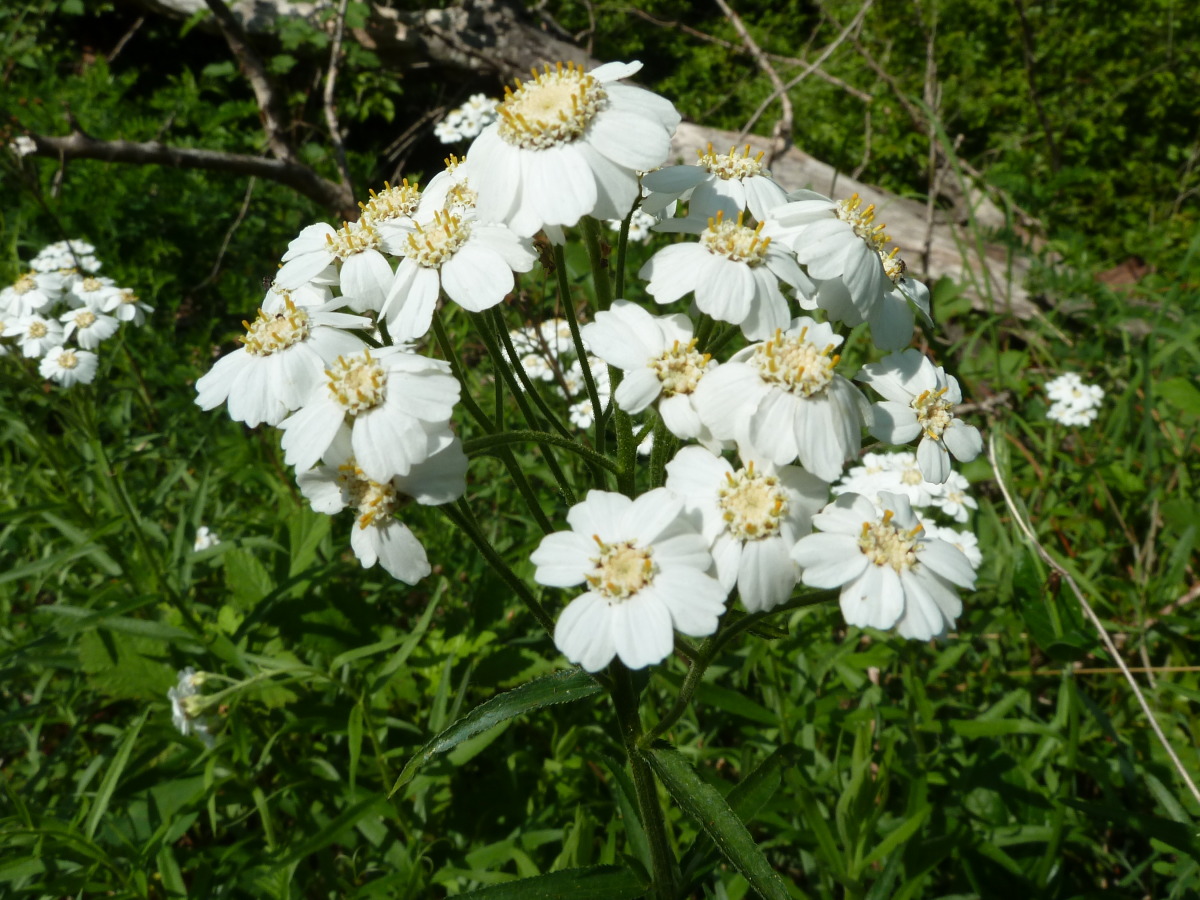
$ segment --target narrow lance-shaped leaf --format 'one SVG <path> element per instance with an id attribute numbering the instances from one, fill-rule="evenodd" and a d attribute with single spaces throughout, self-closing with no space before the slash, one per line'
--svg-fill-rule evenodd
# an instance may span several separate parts
<path id="1" fill-rule="evenodd" d="M 644 896 L 647 887 L 631 870 L 610 866 L 591 867 L 565 870 L 488 887 L 459 896 L 473 900 L 638 900 Z"/>
<path id="2" fill-rule="evenodd" d="M 600 692 L 601 686 L 583 670 L 572 669 L 558 672 L 530 682 L 488 700 L 451 724 L 428 743 L 409 761 L 393 786 L 389 796 L 409 782 L 420 768 L 436 756 L 452 749 L 464 741 L 514 717 L 549 706 L 585 698 Z"/>

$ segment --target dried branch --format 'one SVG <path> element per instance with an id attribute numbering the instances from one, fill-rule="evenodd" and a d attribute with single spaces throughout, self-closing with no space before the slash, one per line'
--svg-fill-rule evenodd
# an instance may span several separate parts
<path id="1" fill-rule="evenodd" d="M 246 217 L 257 181 L 252 175 L 248 180 L 242 203 L 238 212 L 233 222 L 227 230 L 210 271 L 208 275 L 191 289 L 191 293 L 195 293 L 202 288 L 215 281 L 220 273 L 224 257 L 234 234 Z"/>
<path id="2" fill-rule="evenodd" d="M 346 185 L 327 180 L 309 168 L 296 162 L 195 148 L 175 147 L 156 142 L 107 141 L 93 138 L 78 130 L 67 137 L 52 137 L 33 134 L 27 135 L 37 144 L 33 155 L 58 159 L 63 162 L 73 159 L 94 159 L 109 162 L 202 169 L 264 178 L 287 186 L 327 208 L 339 218 L 352 219 L 357 217 L 358 211 L 353 195 Z"/>
<path id="3" fill-rule="evenodd" d="M 777 97 L 781 104 L 781 115 L 772 130 L 772 138 L 766 161 L 769 167 L 792 143 L 792 136 L 794 128 L 794 111 L 788 91 L 777 72 L 753 38 L 740 17 L 725 0 L 715 0 L 718 6 L 740 36 L 746 49 L 774 86 L 773 100 Z M 754 120 L 743 129 L 743 133 L 748 132 Z"/>
<path id="4" fill-rule="evenodd" d="M 205 0 L 234 56 L 254 91 L 269 149 L 276 159 L 293 163 L 296 157 L 286 137 L 286 118 L 279 96 L 267 74 L 265 67 L 253 49 L 248 36 L 240 21 L 236 18 L 222 0 Z"/>
<path id="5" fill-rule="evenodd" d="M 352 181 L 340 128 L 335 101 L 335 88 L 344 30 L 345 18 L 349 0 L 341 0 L 334 26 L 330 61 L 325 79 L 323 97 L 323 106 L 326 121 L 342 181 L 349 192 L 353 193 Z"/>
<path id="6" fill-rule="evenodd" d="M 1098 632 L 1110 656 L 1117 665 L 1133 692 L 1154 733 L 1183 781 L 1196 801 L 1200 804 L 1200 791 L 1163 732 L 1154 715 L 1144 694 L 1101 621 L 1087 600 L 1071 574 L 1045 549 L 1021 514 L 1002 476 L 996 459 L 994 435 L 989 435 L 988 458 L 997 483 L 1014 521 L 1042 560 L 1058 573 L 1070 587 L 1084 612 Z"/>
<path id="7" fill-rule="evenodd" d="M 741 134 L 742 139 L 747 134 L 754 124 L 779 93 L 784 95 L 812 74 L 821 72 L 821 66 L 851 34 L 859 28 L 867 12 L 873 4 L 873 0 L 865 0 L 854 18 L 828 46 L 824 48 L 814 62 L 805 64 L 805 68 L 785 84 L 777 86 L 775 92 L 763 101 L 745 125 Z M 869 104 L 873 99 L 870 94 L 862 93 L 861 98 Z"/>

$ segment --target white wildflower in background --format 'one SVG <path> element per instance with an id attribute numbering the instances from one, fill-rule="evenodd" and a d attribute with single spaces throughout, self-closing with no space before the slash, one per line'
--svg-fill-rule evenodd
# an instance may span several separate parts
<path id="1" fill-rule="evenodd" d="M 198 552 L 209 549 L 221 543 L 219 536 L 205 525 L 200 525 L 196 530 L 194 540 L 193 551 Z"/>
<path id="2" fill-rule="evenodd" d="M 960 473 L 952 470 L 944 483 L 931 485 L 931 505 L 953 520 L 960 523 L 968 521 L 971 511 L 978 508 L 977 502 L 969 493 L 970 482 Z"/>
<path id="3" fill-rule="evenodd" d="M 301 407 L 323 381 L 326 368 L 341 356 L 357 354 L 366 346 L 362 339 L 341 329 L 366 327 L 369 323 L 366 318 L 336 311 L 340 301 L 313 308 L 298 307 L 288 298 L 282 311 L 271 313 L 261 310 L 254 322 L 244 322 L 246 334 L 238 340 L 244 346 L 218 360 L 211 370 L 196 382 L 197 404 L 206 411 L 226 402 L 230 418 L 253 427 L 261 423 L 277 425 L 291 412 Z"/>
<path id="4" fill-rule="evenodd" d="M 802 316 L 767 341 L 747 346 L 705 377 L 697 389 L 694 402 L 702 420 L 718 438 L 735 440 L 744 456 L 769 459 L 779 467 L 798 460 L 803 467 L 829 483 L 840 476 L 845 461 L 856 456 L 861 442 L 861 431 L 870 406 L 859 390 L 834 370 L 840 359 L 834 352 L 844 339 L 828 325 Z"/>
<path id="5" fill-rule="evenodd" d="M 693 637 L 712 635 L 725 608 L 726 590 L 707 572 L 713 564 L 706 541 L 683 512 L 682 501 L 662 487 L 632 499 L 617 493 L 593 490 L 567 513 L 570 529 L 545 536 L 530 558 L 536 567 L 534 580 L 543 585 L 566 588 L 586 582 L 587 591 L 571 601 L 559 618 L 553 639 L 567 659 L 594 673 L 618 656 L 630 668 L 639 669 L 665 660 L 674 647 L 674 631 Z"/>
<path id="6" fill-rule="evenodd" d="M 853 492 L 865 496 L 878 504 L 881 492 L 906 495 L 914 509 L 928 506 L 932 501 L 934 491 L 939 487 L 925 480 L 920 470 L 916 455 L 910 452 L 891 453 L 867 453 L 862 456 L 861 465 L 850 468 L 832 488 L 834 494 Z"/>
<path id="7" fill-rule="evenodd" d="M 752 156 L 749 143 L 740 154 L 732 146 L 728 154 L 717 154 L 710 142 L 705 150 L 697 152 L 699 159 L 696 165 L 666 167 L 643 176 L 643 186 L 650 193 L 643 206 L 651 213 L 660 213 L 672 202 L 686 199 L 689 203 L 687 217 L 664 219 L 654 230 L 668 232 L 697 232 L 703 229 L 706 221 L 721 211 L 730 220 L 745 210 L 759 222 L 764 221 L 770 209 L 786 202 L 786 192 L 773 179 L 762 162 L 763 151 Z"/>
<path id="8" fill-rule="evenodd" d="M 64 298 L 72 308 L 86 307 L 97 313 L 102 312 L 104 305 L 112 294 L 120 290 L 113 279 L 103 276 L 87 275 L 76 273 L 66 279 L 67 291 Z"/>
<path id="9" fill-rule="evenodd" d="M 204 681 L 204 673 L 198 673 L 190 666 L 178 672 L 178 684 L 168 690 L 167 695 L 172 707 L 172 717 L 175 727 L 184 736 L 194 735 L 200 738 L 208 747 L 212 747 L 215 740 L 210 730 L 207 719 L 203 717 L 201 705 L 194 701 L 199 695 L 199 689 Z"/>
<path id="10" fill-rule="evenodd" d="M 871 433 L 880 440 L 901 445 L 921 436 L 916 455 L 926 480 L 935 483 L 945 482 L 950 472 L 950 454 L 963 463 L 973 459 L 982 451 L 982 440 L 978 430 L 955 417 L 953 408 L 963 400 L 957 380 L 929 361 L 919 350 L 909 349 L 899 353 L 892 353 L 881 361 L 863 366 L 856 379 L 869 385 L 886 399 L 872 406 Z"/>
<path id="11" fill-rule="evenodd" d="M 99 360 L 94 352 L 60 346 L 55 346 L 47 349 L 39 364 L 39 374 L 67 388 L 78 384 L 89 384 L 94 380 Z"/>
<path id="12" fill-rule="evenodd" d="M 640 208 L 632 212 L 628 233 L 628 241 L 639 243 L 647 243 L 653 235 L 651 228 L 658 223 L 660 218 Z M 623 219 L 613 219 L 606 221 L 611 230 L 619 232 L 623 224 Z"/>
<path id="13" fill-rule="evenodd" d="M 30 271 L 19 277 L 16 282 L 0 291 L 0 309 L 14 317 L 45 313 L 56 303 L 63 298 L 65 285 L 63 277 L 55 272 Z"/>
<path id="14" fill-rule="evenodd" d="M 327 370 L 325 380 L 314 389 L 301 408 L 278 425 L 284 432 L 282 443 L 287 463 L 304 472 L 316 464 L 339 438 L 348 431 L 356 463 L 370 480 L 383 483 L 408 474 L 412 466 L 422 462 L 450 440 L 449 419 L 460 394 L 460 384 L 450 373 L 449 363 L 424 357 L 396 345 L 339 357 Z"/>
<path id="15" fill-rule="evenodd" d="M 25 135 L 20 135 L 8 144 L 9 148 L 16 156 L 21 157 L 34 153 L 37 149 L 37 144 L 33 139 Z"/>
<path id="16" fill-rule="evenodd" d="M 1104 390 L 1097 385 L 1086 385 L 1077 373 L 1065 373 L 1045 384 L 1046 395 L 1052 402 L 1047 412 L 1047 418 L 1064 425 L 1075 427 L 1090 425 L 1097 418 L 1099 407 L 1105 395 Z"/>
<path id="17" fill-rule="evenodd" d="M 573 226 L 585 215 L 601 219 L 623 219 L 639 195 L 638 172 L 653 170 L 665 161 L 670 151 L 670 138 L 681 118 L 670 102 L 641 88 L 619 83 L 641 69 L 641 63 L 607 63 L 588 73 L 572 64 L 549 67 L 507 93 L 497 110 L 499 119 L 481 133 L 468 152 L 472 167 L 471 184 L 478 194 L 477 205 L 481 220 L 507 223 L 518 235 L 531 236 L 545 226 Z"/>
<path id="18" fill-rule="evenodd" d="M 344 437 L 331 454 L 332 462 L 299 474 L 297 478 L 301 490 L 315 511 L 332 515 L 348 507 L 355 511 L 355 523 L 351 533 L 351 547 L 365 569 L 377 563 L 392 576 L 407 584 L 414 584 L 430 573 L 431 569 L 424 548 L 417 537 L 395 514 L 408 496 L 421 505 L 439 505 L 451 502 L 464 494 L 467 459 L 457 438 L 450 439 L 444 446 L 421 463 L 414 465 L 406 476 L 398 476 L 381 482 L 370 479 L 358 465 Z"/>
<path id="19" fill-rule="evenodd" d="M 33 269 L 40 272 L 51 272 L 77 269 L 86 273 L 94 273 L 102 267 L 95 255 L 96 248 L 88 242 L 76 239 L 53 242 L 43 248 L 35 257 L 31 263 Z"/>
<path id="20" fill-rule="evenodd" d="M 496 120 L 496 109 L 500 102 L 483 94 L 474 94 L 466 102 L 449 112 L 446 117 L 435 126 L 434 132 L 442 143 L 450 144 L 476 137 L 482 130 Z"/>
<path id="21" fill-rule="evenodd" d="M 926 537 L 905 496 L 883 493 L 881 510 L 867 498 L 847 492 L 813 518 L 813 525 L 821 531 L 800 539 L 791 556 L 802 568 L 802 582 L 815 588 L 841 588 L 840 605 L 847 624 L 882 629 L 895 627 L 902 636 L 925 641 L 952 628 L 963 607 L 955 588 L 974 588 L 974 572 L 965 554 L 944 541 Z"/>
<path id="22" fill-rule="evenodd" d="M 137 294 L 129 289 L 117 289 L 112 291 L 107 295 L 102 308 L 103 312 L 110 313 L 122 322 L 131 322 L 135 325 L 141 325 L 145 322 L 146 316 L 154 311 L 153 307 L 140 300 Z"/>
<path id="23" fill-rule="evenodd" d="M 779 287 L 781 281 L 807 295 L 816 289 L 787 249 L 774 243 L 762 223 L 752 228 L 744 224 L 742 213 L 730 222 L 719 211 L 701 235 L 699 243 L 674 244 L 660 250 L 641 269 L 638 277 L 649 280 L 645 290 L 660 304 L 670 303 L 694 291 L 697 308 L 715 319 L 740 326 L 745 336 L 753 340 L 765 339 L 779 328 L 786 328 L 790 317 L 789 306 Z"/>
<path id="24" fill-rule="evenodd" d="M 797 583 L 799 571 L 788 554 L 800 538 L 812 532 L 812 516 L 828 502 L 829 484 L 795 466 L 776 467 L 768 461 L 749 461 L 736 472 L 729 462 L 702 447 L 684 447 L 667 466 L 666 488 L 683 500 L 686 511 L 700 516 L 702 533 L 709 542 L 719 580 L 728 592 L 736 585 L 742 602 L 750 612 L 767 611 L 786 601 Z"/>

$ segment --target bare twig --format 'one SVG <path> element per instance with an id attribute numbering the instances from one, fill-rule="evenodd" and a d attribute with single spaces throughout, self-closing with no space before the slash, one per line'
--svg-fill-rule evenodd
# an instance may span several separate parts
<path id="1" fill-rule="evenodd" d="M 772 99 L 778 98 L 781 104 L 781 115 L 772 130 L 772 139 L 766 162 L 768 166 L 791 145 L 794 126 L 794 111 L 788 91 L 777 72 L 753 38 L 740 17 L 725 0 L 715 0 L 718 6 L 740 36 L 746 49 L 771 82 L 774 88 Z M 743 129 L 740 141 L 749 130 L 754 120 Z"/>
<path id="2" fill-rule="evenodd" d="M 1084 612 L 1099 634 L 1109 654 L 1127 681 L 1152 729 L 1181 778 L 1198 804 L 1200 804 L 1200 791 L 1163 732 L 1154 715 L 1142 690 L 1114 644 L 1108 632 L 1079 587 L 1072 575 L 1045 549 L 1019 511 L 1002 475 L 996 459 L 994 433 L 989 435 L 988 456 L 994 476 L 1014 521 L 1043 561 L 1058 573 L 1071 588 Z"/>
<path id="3" fill-rule="evenodd" d="M 238 61 L 255 94 L 269 150 L 277 159 L 290 162 L 294 161 L 294 153 L 286 135 L 286 118 L 280 98 L 272 83 L 262 62 L 253 49 L 245 29 L 222 0 L 205 0 L 234 56 Z"/>
<path id="4" fill-rule="evenodd" d="M 257 179 L 252 175 L 248 180 L 246 189 L 240 209 L 225 235 L 209 274 L 200 282 L 191 289 L 193 293 L 213 282 L 219 275 L 222 263 L 233 235 L 244 219 L 248 211 Z"/>
<path id="5" fill-rule="evenodd" d="M 33 134 L 28 135 L 36 144 L 35 155 L 54 158 L 63 163 L 71 159 L 89 159 L 134 164 L 147 164 L 221 171 L 242 175 L 256 176 L 283 184 L 322 205 L 341 218 L 355 218 L 358 212 L 353 196 L 345 186 L 325 179 L 309 168 L 298 162 L 229 153 L 198 148 L 176 147 L 156 142 L 107 141 L 96 139 L 77 131 L 68 136 L 52 137 Z"/>
<path id="6" fill-rule="evenodd" d="M 781 95 L 786 98 L 788 92 L 811 74 L 822 72 L 820 67 L 853 32 L 859 28 L 867 12 L 873 4 L 873 0 L 866 0 L 853 19 L 830 44 L 826 46 L 812 63 L 802 63 L 805 67 L 801 72 L 791 78 L 786 85 L 777 85 L 775 92 L 763 101 L 750 118 L 744 127 L 739 140 L 743 139 L 776 96 Z M 871 95 L 863 93 L 862 98 L 867 103 L 871 102 Z"/>
<path id="7" fill-rule="evenodd" d="M 111 64 L 123 49 L 145 22 L 145 16 L 139 16 L 130 27 L 117 42 L 112 49 L 106 56 L 106 61 Z"/>
<path id="8" fill-rule="evenodd" d="M 323 104 L 326 121 L 342 181 L 348 191 L 353 193 L 352 181 L 338 119 L 335 98 L 335 88 L 344 30 L 348 0 L 341 0 L 335 21 L 330 60 L 324 83 Z"/>
<path id="9" fill-rule="evenodd" d="M 676 29 L 699 40 L 734 50 L 741 49 L 733 43 L 694 28 L 680 21 L 659 19 L 636 7 L 629 7 L 622 10 L 653 24 L 658 27 Z M 870 103 L 873 99 L 872 95 L 855 87 L 823 70 L 818 64 L 814 64 L 812 74 L 835 86 L 864 103 Z M 808 67 L 811 63 L 806 59 L 786 56 L 765 51 L 764 56 L 773 62 L 787 65 Z"/>

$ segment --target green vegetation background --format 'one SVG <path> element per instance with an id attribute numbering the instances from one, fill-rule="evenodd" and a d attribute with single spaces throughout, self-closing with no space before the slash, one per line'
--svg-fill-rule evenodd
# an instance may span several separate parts
<path id="1" fill-rule="evenodd" d="M 489 732 L 428 767 L 390 801 L 385 795 L 405 761 L 429 736 L 484 699 L 560 664 L 523 611 L 434 510 L 411 511 L 438 572 L 413 590 L 357 566 L 345 543 L 350 522 L 314 515 L 301 503 L 271 435 L 196 409 L 191 387 L 252 313 L 287 241 L 326 213 L 280 186 L 207 172 L 3 156 L 0 283 L 10 284 L 41 245 L 68 236 L 92 241 L 107 273 L 157 307 L 151 323 L 106 350 L 93 390 L 48 391 L 10 356 L 0 360 L 0 897 L 440 897 L 545 871 L 643 857 L 611 716 L 603 705 L 565 704 Z M 932 352 L 961 379 L 1041 540 L 1074 572 L 1132 664 L 1159 670 L 1141 678 L 1158 719 L 1195 778 L 1199 689 L 1195 660 L 1197 364 L 1200 21 L 1183 2 L 928 0 L 919 4 L 877 4 L 823 67 L 874 101 L 812 76 L 792 91 L 798 147 L 901 195 L 926 198 L 930 128 L 1002 198 L 1041 224 L 1033 285 L 1042 314 L 1024 322 L 976 312 L 956 284 L 935 286 L 938 317 L 955 324 L 933 339 Z M 800 897 L 1190 897 L 1200 892 L 1198 810 L 1069 593 L 1020 539 L 983 460 L 966 468 L 981 506 L 973 524 L 988 555 L 955 639 L 924 646 L 844 628 L 835 607 L 793 613 L 784 636 L 748 639 L 722 657 L 673 739 L 723 793 L 762 764 L 780 764 L 781 786 L 754 809 L 751 830 Z M 89 134 L 257 153 L 263 146 L 253 97 L 218 35 L 150 14 L 115 53 L 141 12 L 123 3 L 21 0 L 0 8 L 0 130 L 65 134 L 70 120 Z M 550 6 L 602 59 L 643 59 L 644 81 L 703 123 L 737 129 L 771 89 L 717 9 L 678 2 L 643 3 L 644 16 L 609 2 Z M 427 109 L 501 86 L 382 71 L 370 51 L 350 43 L 338 94 L 358 193 L 396 175 L 433 173 L 446 149 L 427 132 L 397 160 L 388 147 Z M 239 678 L 282 660 L 307 665 L 305 678 L 237 696 L 215 752 L 174 732 L 164 694 L 185 664 Z M 271 70 L 285 85 L 304 159 L 333 175 L 318 102 L 329 40 L 319 30 L 292 23 L 269 44 Z M 782 58 L 819 53 L 859 11 L 856 2 L 780 5 L 760 0 L 736 4 L 759 44 Z M 1042 384 L 1062 371 L 1076 371 L 1108 392 L 1099 422 L 1079 432 L 1046 422 Z M 525 554 L 538 535 L 483 468 L 469 495 L 495 540 Z M 745 897 L 745 881 L 711 862 L 700 866 L 698 896 Z M 670 664 L 652 672 L 649 689 L 666 706 L 682 672 Z M 200 523 L 215 529 L 224 543 L 197 555 L 190 545 Z M 1116 288 L 1096 276 L 1123 264 L 1138 277 Z M 696 827 L 681 814 L 673 826 L 683 848 L 694 842 Z M 1017 228 L 985 238 L 1018 244 Z M 468 359 L 482 350 L 461 334 Z"/>

